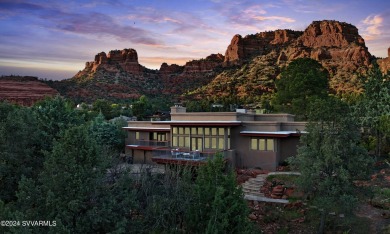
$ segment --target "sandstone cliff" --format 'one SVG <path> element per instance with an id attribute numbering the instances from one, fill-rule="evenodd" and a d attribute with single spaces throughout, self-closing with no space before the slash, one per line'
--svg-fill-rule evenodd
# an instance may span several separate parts
<path id="1" fill-rule="evenodd" d="M 386 74 L 390 74 L 390 46 L 388 49 L 388 57 L 384 58 L 385 59 L 380 59 L 378 60 L 378 64 L 382 72 Z"/>
<path id="2" fill-rule="evenodd" d="M 268 66 L 281 68 L 287 65 L 293 60 L 298 58 L 307 57 L 317 60 L 328 70 L 331 76 L 330 84 L 332 89 L 336 92 L 341 93 L 350 91 L 356 89 L 357 83 L 357 75 L 366 72 L 369 66 L 372 57 L 365 45 L 364 39 L 358 33 L 358 29 L 354 26 L 350 24 L 336 21 L 325 20 L 323 21 L 315 21 L 307 27 L 304 32 L 293 31 L 289 30 L 277 30 L 273 32 L 265 32 L 247 36 L 243 38 L 239 35 L 235 35 L 227 49 L 225 55 L 225 64 L 242 64 L 246 62 L 252 63 L 254 57 L 269 55 L 275 64 L 271 64 Z"/>
<path id="3" fill-rule="evenodd" d="M 75 78 L 86 76 L 92 77 L 97 71 L 101 70 L 112 73 L 114 72 L 118 72 L 122 71 L 134 74 L 141 74 L 144 68 L 138 63 L 138 57 L 137 52 L 133 49 L 125 49 L 121 50 L 111 50 L 107 56 L 105 52 L 98 53 L 95 57 L 94 61 L 86 62 L 85 69 L 79 72 L 75 76 Z"/>
<path id="4" fill-rule="evenodd" d="M 267 54 L 273 50 L 285 47 L 290 44 L 298 38 L 302 33 L 297 31 L 287 30 L 277 30 L 275 31 L 258 33 L 254 35 L 248 35 L 243 38 L 241 35 L 235 35 L 232 39 L 230 44 L 227 49 L 225 53 L 225 65 L 238 64 L 243 61 L 249 59 L 254 56 L 263 55 Z"/>
<path id="5" fill-rule="evenodd" d="M 203 59 L 189 61 L 183 66 L 172 64 L 163 63 L 159 70 L 150 70 L 139 64 L 137 52 L 133 49 L 116 50 L 110 51 L 107 56 L 103 51 L 96 55 L 94 61 L 86 63 L 85 69 L 76 74 L 72 81 L 79 86 L 68 88 L 63 92 L 66 96 L 79 97 L 82 101 L 86 98 L 92 99 L 98 97 L 103 93 L 112 98 L 135 98 L 141 95 L 164 96 L 170 98 L 179 96 L 185 93 L 185 98 L 202 98 L 209 97 L 217 100 L 223 97 L 237 97 L 243 100 L 250 99 L 259 100 L 263 94 L 274 92 L 275 88 L 274 82 L 278 77 L 282 69 L 295 59 L 305 57 L 313 58 L 321 63 L 330 73 L 330 83 L 331 91 L 340 94 L 358 91 L 360 86 L 357 76 L 367 71 L 373 58 L 365 45 L 364 39 L 360 36 L 356 27 L 347 23 L 330 20 L 315 21 L 303 31 L 281 30 L 262 32 L 247 36 L 235 35 L 226 49 L 225 55 L 213 54 Z M 390 66 L 389 57 L 379 61 L 381 67 L 385 72 Z"/>
<path id="6" fill-rule="evenodd" d="M 5 100 L 9 102 L 21 105 L 27 106 L 31 106 L 36 102 L 43 99 L 47 96 L 53 96 L 58 95 L 58 92 L 44 83 L 40 81 L 35 77 L 27 77 L 11 76 L 7 77 L 0 77 L 0 102 Z"/>

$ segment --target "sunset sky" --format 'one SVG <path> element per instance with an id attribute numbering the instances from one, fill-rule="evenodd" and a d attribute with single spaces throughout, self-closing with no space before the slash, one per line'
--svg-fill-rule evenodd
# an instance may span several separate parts
<path id="1" fill-rule="evenodd" d="M 71 77 L 85 66 L 85 61 L 92 61 L 97 53 L 116 49 L 133 48 L 138 52 L 139 63 L 151 69 L 158 69 L 163 62 L 184 65 L 186 61 L 203 58 L 213 53 L 224 53 L 232 38 L 236 34 L 246 35 L 268 30 L 285 29 L 304 30 L 312 21 L 328 19 L 351 23 L 357 27 L 371 53 L 379 57 L 387 57 L 387 49 L 390 45 L 390 1 L 386 0 L 264 0 L 253 1 L 249 0 L 180 0 L 86 0 L 78 1 L 72 0 L 62 1 L 32 0 L 0 0 L 0 75 L 31 75 L 49 79 L 62 79 Z"/>

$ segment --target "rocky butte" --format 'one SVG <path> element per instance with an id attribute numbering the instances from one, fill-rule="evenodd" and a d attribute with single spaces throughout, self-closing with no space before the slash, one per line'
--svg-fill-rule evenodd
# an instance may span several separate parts
<path id="1" fill-rule="evenodd" d="M 129 98 L 129 93 L 134 97 L 141 95 L 165 95 L 170 98 L 180 96 L 186 93 L 185 98 L 226 97 L 234 95 L 240 98 L 258 97 L 275 89 L 274 83 L 283 68 L 295 59 L 305 57 L 312 58 L 320 62 L 330 73 L 330 86 L 332 92 L 341 94 L 343 93 L 358 92 L 360 85 L 357 78 L 359 74 L 364 74 L 370 68 L 373 57 L 365 45 L 364 39 L 360 36 L 356 27 L 347 23 L 331 20 L 313 21 L 304 31 L 282 30 L 263 32 L 245 36 L 234 35 L 224 54 L 213 54 L 203 59 L 189 61 L 183 66 L 172 64 L 163 63 L 159 70 L 151 70 L 139 64 L 137 52 L 133 49 L 113 50 L 108 53 L 102 52 L 96 55 L 94 61 L 87 62 L 85 68 L 74 76 L 72 80 L 77 83 L 85 83 L 83 90 L 76 87 L 66 89 L 65 95 L 76 97 L 98 97 L 102 92 L 113 97 Z M 389 69 L 390 65 L 389 57 L 378 61 L 384 72 Z M 104 86 L 97 83 L 104 83 Z"/>

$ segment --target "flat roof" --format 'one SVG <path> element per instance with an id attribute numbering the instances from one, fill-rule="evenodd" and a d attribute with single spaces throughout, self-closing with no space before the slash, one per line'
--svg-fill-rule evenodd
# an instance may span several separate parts
<path id="1" fill-rule="evenodd" d="M 124 127 L 122 128 L 128 130 L 145 131 L 156 131 L 165 132 L 170 131 L 170 128 L 164 128 L 148 127 Z"/>
<path id="2" fill-rule="evenodd" d="M 299 136 L 303 133 L 307 133 L 304 131 L 266 131 L 242 131 L 241 130 L 240 135 L 249 136 L 259 136 L 278 137 L 282 137 L 295 136 Z"/>
<path id="3" fill-rule="evenodd" d="M 236 126 L 241 125 L 242 121 L 171 121 L 169 122 L 171 125 L 178 126 Z"/>

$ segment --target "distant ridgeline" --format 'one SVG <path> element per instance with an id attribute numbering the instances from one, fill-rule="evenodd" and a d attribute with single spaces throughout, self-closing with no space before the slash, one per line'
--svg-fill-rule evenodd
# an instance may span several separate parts
<path id="1" fill-rule="evenodd" d="M 143 95 L 153 98 L 161 98 L 165 100 L 193 100 L 208 99 L 218 101 L 234 98 L 243 102 L 250 102 L 254 100 L 259 100 L 262 95 L 274 92 L 275 88 L 274 82 L 278 77 L 282 69 L 295 59 L 306 57 L 317 60 L 329 71 L 330 77 L 329 81 L 331 92 L 338 94 L 358 92 L 360 87 L 358 75 L 366 73 L 375 57 L 371 55 L 356 27 L 347 23 L 330 20 L 312 22 L 304 31 L 282 30 L 268 31 L 245 36 L 234 35 L 224 54 L 213 54 L 202 59 L 189 61 L 183 66 L 172 64 L 163 63 L 159 70 L 151 70 L 139 64 L 137 51 L 133 49 L 113 50 L 107 53 L 103 52 L 96 54 L 94 61 L 86 62 L 85 68 L 77 73 L 73 78 L 67 80 L 47 83 L 52 87 L 56 89 L 64 96 L 71 98 L 77 102 L 85 101 L 92 102 L 100 97 L 109 100 L 123 100 L 136 99 Z M 390 59 L 386 58 L 378 61 L 384 73 L 390 68 Z"/>
<path id="2" fill-rule="evenodd" d="M 54 96 L 59 94 L 58 91 L 52 88 L 40 80 L 36 77 L 28 76 L 2 76 L 0 79 L 0 101 L 6 101 L 17 104 L 21 105 L 30 106 L 36 102 L 43 99 L 47 96 Z"/>

